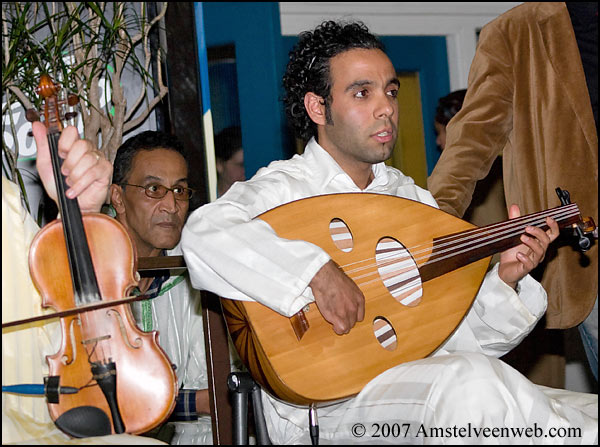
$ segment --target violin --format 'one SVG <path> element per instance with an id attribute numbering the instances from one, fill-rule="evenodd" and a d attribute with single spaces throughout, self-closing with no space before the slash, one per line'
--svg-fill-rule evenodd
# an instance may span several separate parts
<path id="1" fill-rule="evenodd" d="M 50 416 L 61 430 L 74 437 L 82 437 L 115 433 L 145 433 L 163 422 L 174 409 L 177 392 L 177 381 L 173 366 L 157 341 L 158 332 L 143 332 L 137 327 L 129 306 L 120 302 L 113 306 L 66 316 L 60 319 L 62 341 L 59 352 L 46 357 L 50 374 L 45 380 L 46 394 Z M 136 284 L 136 256 L 134 247 L 124 227 L 114 219 L 99 213 L 81 213 L 76 199 L 69 199 L 65 194 L 68 187 L 60 171 L 62 160 L 58 154 L 58 141 L 62 126 L 64 102 L 58 99 L 59 88 L 48 75 L 42 75 L 37 91 L 44 99 L 44 113 L 61 218 L 45 226 L 35 237 L 30 248 L 29 263 L 32 280 L 42 296 L 42 307 L 50 307 L 59 312 L 106 302 L 121 300 Z"/>

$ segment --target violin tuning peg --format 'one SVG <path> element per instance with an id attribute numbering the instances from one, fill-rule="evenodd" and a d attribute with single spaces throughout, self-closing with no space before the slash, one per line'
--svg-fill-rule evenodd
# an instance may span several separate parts
<path id="1" fill-rule="evenodd" d="M 40 121 L 40 116 L 38 112 L 34 109 L 27 109 L 26 112 L 26 119 L 30 122 Z"/>
<path id="2" fill-rule="evenodd" d="M 69 94 L 67 97 L 67 102 L 69 106 L 74 106 L 78 103 L 79 99 L 77 95 L 73 94 Z"/>

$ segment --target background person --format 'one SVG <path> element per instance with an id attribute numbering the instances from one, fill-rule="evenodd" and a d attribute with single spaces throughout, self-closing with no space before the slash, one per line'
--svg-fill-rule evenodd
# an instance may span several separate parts
<path id="1" fill-rule="evenodd" d="M 473 197 L 471 203 L 461 218 L 480 227 L 494 223 L 508 220 L 507 206 L 504 197 L 504 192 L 502 176 L 502 157 L 497 157 L 494 161 L 487 176 L 478 182 L 473 192 Z M 437 137 L 436 142 L 441 151 L 445 150 L 446 142 L 446 127 L 451 120 L 462 107 L 466 91 L 465 89 L 452 92 L 438 100 L 434 122 Z M 497 262 L 497 254 L 491 262 Z"/>
<path id="2" fill-rule="evenodd" d="M 527 2 L 506 12 L 483 28 L 469 75 L 469 84 L 463 107 L 448 125 L 446 147 L 428 180 L 428 187 L 442 210 L 460 217 L 469 205 L 476 182 L 486 176 L 494 161 L 502 153 L 504 186 L 506 202 L 518 204 L 523 213 L 532 213 L 560 205 L 555 189 L 559 187 L 570 192 L 572 200 L 578 204 L 582 215 L 598 221 L 598 141 L 597 132 L 598 72 L 598 2 L 555 2 L 545 3 Z M 598 332 L 597 298 L 598 294 L 598 244 L 594 243 L 585 256 L 572 247 L 572 239 L 563 239 L 560 243 L 553 245 L 542 268 L 536 272 L 549 296 L 546 324 L 548 329 L 565 329 L 578 325 L 592 372 L 597 379 L 598 352 L 597 348 Z"/>
<path id="3" fill-rule="evenodd" d="M 232 126 L 221 131 L 215 138 L 215 148 L 217 177 L 217 197 L 220 197 L 227 192 L 233 183 L 245 180 L 244 159 L 241 130 L 240 126 Z"/>
<path id="4" fill-rule="evenodd" d="M 188 166 L 182 145 L 176 137 L 161 132 L 145 131 L 130 138 L 118 149 L 114 163 L 114 173 L 110 190 L 110 202 L 116 212 L 116 219 L 124 225 L 135 244 L 138 257 L 181 255 L 179 244 L 182 229 L 186 219 L 192 191 L 188 185 Z M 143 277 L 139 283 L 137 293 L 146 295 L 149 299 L 132 303 L 132 310 L 139 327 L 145 331 L 158 330 L 160 345 L 176 367 L 179 389 L 176 407 L 169 422 L 153 435 L 173 444 L 213 444 L 208 391 L 208 380 L 200 292 L 192 288 L 186 270 L 172 272 L 160 277 Z"/>

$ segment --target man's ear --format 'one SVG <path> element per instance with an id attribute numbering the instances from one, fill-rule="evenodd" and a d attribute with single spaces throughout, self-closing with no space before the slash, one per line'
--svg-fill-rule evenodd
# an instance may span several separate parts
<path id="1" fill-rule="evenodd" d="M 123 200 L 123 191 L 121 185 L 111 184 L 110 189 L 110 202 L 113 207 L 118 215 L 125 213 L 125 208 Z"/>
<path id="2" fill-rule="evenodd" d="M 224 163 L 221 159 L 217 158 L 216 159 L 216 169 L 218 174 L 222 175 L 224 171 Z"/>
<path id="3" fill-rule="evenodd" d="M 311 92 L 305 93 L 304 101 L 304 105 L 307 112 L 312 121 L 319 125 L 326 125 L 326 118 L 325 103 L 322 97 Z"/>

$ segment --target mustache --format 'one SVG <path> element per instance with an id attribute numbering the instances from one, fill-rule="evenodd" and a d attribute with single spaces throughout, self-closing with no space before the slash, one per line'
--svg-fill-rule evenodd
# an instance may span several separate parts
<path id="1" fill-rule="evenodd" d="M 182 224 L 182 220 L 177 217 L 173 217 L 173 218 L 164 219 L 160 219 L 160 220 L 153 223 L 156 225 L 164 225 L 181 226 Z"/>
<path id="2" fill-rule="evenodd" d="M 398 124 L 398 123 L 388 119 L 383 123 L 381 122 L 376 125 L 373 126 L 373 134 L 377 133 L 383 130 L 390 130 L 395 134 L 397 134 Z"/>

